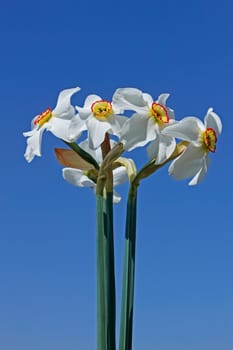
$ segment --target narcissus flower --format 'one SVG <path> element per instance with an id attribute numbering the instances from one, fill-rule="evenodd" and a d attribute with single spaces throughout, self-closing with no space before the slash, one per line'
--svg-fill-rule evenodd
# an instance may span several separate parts
<path id="1" fill-rule="evenodd" d="M 204 119 L 204 124 L 197 117 L 187 117 L 175 124 L 170 126 L 163 130 L 163 134 L 172 136 L 190 142 L 184 153 L 172 162 L 169 168 L 169 173 L 176 179 L 185 179 L 191 177 L 193 177 L 189 184 L 190 185 L 195 185 L 203 179 L 207 171 L 210 161 L 209 156 L 209 152 L 215 153 L 216 148 L 216 144 L 218 137 L 222 130 L 222 124 L 218 115 L 210 107 Z"/>
<path id="2" fill-rule="evenodd" d="M 88 163 L 82 161 L 78 155 L 73 151 L 71 150 L 55 149 L 56 155 L 58 160 L 62 165 L 69 166 L 64 168 L 62 172 L 63 173 L 63 177 L 66 181 L 75 186 L 82 187 L 87 187 L 92 188 L 95 192 L 96 186 L 96 182 L 94 177 L 99 175 L 96 171 L 93 166 Z M 127 171 L 127 165 L 132 169 L 132 160 L 128 159 L 128 165 L 126 159 L 120 158 L 119 161 L 120 164 L 124 164 L 124 166 L 120 166 L 113 170 L 113 187 L 117 186 L 127 181 L 128 177 L 130 176 Z M 95 150 L 90 149 L 88 145 L 88 139 L 79 144 L 80 147 L 91 155 L 97 162 L 101 165 L 102 159 L 101 147 Z M 117 203 L 121 200 L 121 196 L 114 191 L 113 198 L 113 202 Z"/>
<path id="3" fill-rule="evenodd" d="M 56 107 L 52 111 L 49 107 L 42 113 L 33 118 L 31 125 L 31 131 L 25 132 L 22 134 L 26 137 L 28 137 L 27 142 L 27 147 L 24 155 L 27 161 L 31 162 L 35 156 L 41 156 L 41 149 L 42 135 L 44 130 L 48 130 L 58 137 L 68 142 L 74 141 L 80 134 L 75 134 L 73 139 L 70 138 L 70 123 L 75 114 L 75 110 L 70 101 L 72 95 L 81 89 L 78 87 L 75 88 L 67 89 L 60 92 L 58 98 Z M 80 132 L 85 129 L 84 123 L 82 123 L 82 127 L 79 128 Z"/>
<path id="4" fill-rule="evenodd" d="M 91 149 L 95 149 L 99 147 L 104 140 L 106 132 L 107 133 L 118 136 L 121 130 L 123 125 L 127 119 L 126 117 L 118 115 L 122 112 L 120 108 L 116 104 L 111 102 L 107 100 L 103 100 L 97 95 L 89 95 L 86 99 L 83 107 L 76 107 L 79 113 L 80 118 L 86 122 L 88 133 L 89 146 Z M 72 124 L 72 128 L 73 132 L 79 132 L 79 124 L 74 121 Z"/>
<path id="5" fill-rule="evenodd" d="M 174 120 L 174 111 L 166 106 L 166 101 L 170 94 L 161 94 L 155 102 L 152 97 L 152 96 L 135 88 L 121 88 L 117 89 L 113 97 L 113 102 L 117 104 L 121 108 L 125 110 L 131 110 L 135 112 L 132 117 L 127 120 L 122 130 L 120 140 L 123 144 L 125 149 L 130 151 L 137 147 L 145 146 L 149 142 L 153 140 L 147 151 L 150 158 L 156 158 L 156 163 L 161 163 L 167 159 L 173 152 L 176 145 L 174 137 L 160 134 L 162 130 Z"/>

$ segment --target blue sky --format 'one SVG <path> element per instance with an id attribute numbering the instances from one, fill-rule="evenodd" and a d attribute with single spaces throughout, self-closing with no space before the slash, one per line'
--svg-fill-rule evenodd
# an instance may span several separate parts
<path id="1" fill-rule="evenodd" d="M 95 200 L 92 191 L 72 187 L 62 179 L 60 166 L 54 158 L 53 147 L 64 147 L 49 132 L 44 135 L 42 148 L 43 156 L 34 160 L 29 166 L 24 159 L 25 141 L 21 132 L 29 130 L 31 118 L 49 106 L 54 107 L 59 90 L 76 86 L 83 88 L 73 99 L 73 103 L 81 105 L 87 94 L 95 93 L 109 99 L 117 87 L 136 87 L 157 97 L 162 91 L 171 93 L 169 106 L 175 109 L 177 120 L 191 114 L 203 118 L 209 106 L 213 107 L 223 120 L 223 133 L 217 145 L 217 151 L 211 158 L 211 166 L 203 183 L 193 188 L 187 187 L 187 181 L 178 182 L 169 177 L 166 168 L 142 183 L 139 192 L 134 344 L 134 350 L 207 350 L 232 349 L 233 343 L 232 331 L 233 327 L 232 230 L 232 115 L 231 107 L 233 82 L 232 5 L 229 0 L 217 1 L 146 1 L 43 1 L 23 1 L 17 2 L 9 1 L 1 6 L 0 23 L 1 49 L 1 131 L 2 166 L 0 188 L 1 192 L 0 251 L 0 347 L 5 350 L 95 350 L 96 323 L 95 278 Z M 115 207 L 115 232 L 117 275 L 117 299 L 119 308 L 122 265 L 124 227 L 127 185 L 118 190 L 123 196 L 122 202 Z M 138 165 L 146 162 L 145 150 L 141 149 L 127 155 L 135 158 Z"/>

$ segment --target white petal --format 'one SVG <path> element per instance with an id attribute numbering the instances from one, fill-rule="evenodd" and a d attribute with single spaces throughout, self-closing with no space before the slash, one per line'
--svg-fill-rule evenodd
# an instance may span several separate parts
<path id="1" fill-rule="evenodd" d="M 66 181 L 75 186 L 82 187 L 91 187 L 91 188 L 95 187 L 95 183 L 91 180 L 85 175 L 84 174 L 82 170 L 70 168 L 64 168 L 62 171 L 63 177 Z"/>
<path id="2" fill-rule="evenodd" d="M 175 119 L 175 114 L 174 110 L 169 107 L 166 106 L 166 109 L 169 117 L 171 121 Z"/>
<path id="3" fill-rule="evenodd" d="M 85 108 L 77 106 L 75 106 L 75 108 L 78 112 L 79 113 L 79 117 L 83 120 L 87 120 L 92 114 L 92 112 L 90 108 Z"/>
<path id="4" fill-rule="evenodd" d="M 111 130 L 111 125 L 106 121 L 100 121 L 95 118 L 96 117 L 92 117 L 88 119 L 87 124 L 88 131 L 89 147 L 93 149 L 95 149 L 100 146 L 102 142 L 103 142 L 105 137 L 105 133 Z"/>
<path id="5" fill-rule="evenodd" d="M 147 104 L 148 107 L 150 107 L 154 101 L 151 95 L 147 93 L 143 93 L 142 95 L 144 100 Z"/>
<path id="6" fill-rule="evenodd" d="M 164 93 L 160 95 L 159 96 L 157 100 L 157 104 L 158 103 L 162 105 L 166 106 L 166 102 L 168 98 L 170 95 L 171 94 L 165 93 Z"/>
<path id="7" fill-rule="evenodd" d="M 147 148 L 147 152 L 149 159 L 152 159 L 157 157 L 159 146 L 159 138 L 157 137 L 156 139 L 151 142 Z"/>
<path id="8" fill-rule="evenodd" d="M 119 105 L 116 103 L 112 102 L 112 106 L 113 114 L 116 115 L 123 114 L 124 112 L 124 107 L 123 109 L 121 104 Z"/>
<path id="9" fill-rule="evenodd" d="M 93 103 L 98 101 L 102 100 L 100 96 L 92 94 L 92 95 L 87 96 L 87 98 L 85 100 L 84 105 L 83 107 L 77 106 L 75 107 L 78 112 L 81 119 L 86 120 L 90 117 L 92 116 L 92 112 L 91 108 Z"/>
<path id="10" fill-rule="evenodd" d="M 176 179 L 184 179 L 195 176 L 202 168 L 205 161 L 206 153 L 201 149 L 203 148 L 196 147 L 192 145 L 189 145 L 185 151 L 184 153 L 183 153 L 177 158 L 172 162 L 168 170 L 169 170 L 169 174 L 173 176 Z"/>
<path id="11" fill-rule="evenodd" d="M 167 93 L 165 93 L 160 95 L 159 96 L 157 102 L 158 103 L 162 105 L 166 108 L 168 115 L 170 119 L 174 119 L 175 117 L 175 115 L 174 110 L 167 106 L 166 107 L 166 102 L 168 98 L 171 95 Z"/>
<path id="12" fill-rule="evenodd" d="M 140 111 L 144 111 L 146 112 L 148 108 L 147 102 L 144 100 L 142 91 L 138 89 L 134 88 L 120 88 L 115 91 L 115 92 L 113 96 L 113 103 L 119 106 L 121 109 L 126 110 L 132 110 L 137 112 Z"/>
<path id="13" fill-rule="evenodd" d="M 124 127 L 121 133 L 120 140 L 124 145 L 125 150 L 133 150 L 134 148 L 143 146 L 156 137 L 156 132 L 154 123 L 152 119 L 144 115 L 136 113 L 129 119 L 125 122 Z"/>
<path id="14" fill-rule="evenodd" d="M 31 130 L 38 128 L 38 124 L 35 124 L 34 121 L 40 116 L 38 115 L 37 115 L 32 119 L 31 124 Z"/>
<path id="15" fill-rule="evenodd" d="M 87 127 L 85 121 L 81 119 L 79 115 L 75 115 L 72 119 L 69 128 L 69 138 L 71 142 L 73 142 L 77 140 L 83 131 L 87 130 Z"/>
<path id="16" fill-rule="evenodd" d="M 205 155 L 207 156 L 203 158 L 203 165 L 201 169 L 199 171 L 193 178 L 189 183 L 190 187 L 191 186 L 195 185 L 201 182 L 205 176 L 205 175 L 207 172 L 210 160 L 208 155 Z"/>
<path id="17" fill-rule="evenodd" d="M 115 115 L 111 115 L 113 116 L 109 117 L 108 122 L 111 126 L 112 134 L 117 136 L 119 137 L 123 127 L 125 123 L 128 119 L 127 117 Z"/>
<path id="18" fill-rule="evenodd" d="M 101 147 L 99 147 L 96 149 L 92 149 L 89 147 L 89 143 L 88 139 L 85 140 L 79 143 L 79 146 L 85 151 L 91 155 L 97 162 L 99 164 L 101 163 L 103 159 L 102 158 L 102 154 Z"/>
<path id="19" fill-rule="evenodd" d="M 57 137 L 68 142 L 70 142 L 69 132 L 70 124 L 70 120 L 52 117 L 49 121 L 49 122 L 45 124 L 46 128 Z"/>
<path id="20" fill-rule="evenodd" d="M 220 117 L 214 112 L 212 108 L 211 108 L 209 109 L 208 109 L 207 113 L 204 119 L 206 127 L 207 128 L 211 128 L 215 130 L 217 137 L 221 134 L 222 129 L 222 125 Z"/>
<path id="21" fill-rule="evenodd" d="M 88 139 L 85 140 L 79 143 L 79 146 L 85 151 L 91 155 L 97 162 L 99 164 L 101 163 L 103 159 L 102 156 L 102 152 L 101 147 L 95 148 L 97 149 L 92 149 L 89 147 L 89 143 Z M 111 149 L 113 146 L 117 143 L 113 140 L 110 140 Z"/>
<path id="22" fill-rule="evenodd" d="M 180 121 L 167 126 L 162 130 L 162 134 L 171 136 L 184 140 L 197 143 L 199 139 L 200 132 L 205 130 L 205 128 L 203 124 L 198 118 L 194 117 L 186 117 Z"/>
<path id="23" fill-rule="evenodd" d="M 156 164 L 160 164 L 164 162 L 171 156 L 175 149 L 176 145 L 175 138 L 168 136 L 166 136 L 159 134 L 159 149 L 156 161 Z"/>
<path id="24" fill-rule="evenodd" d="M 156 139 L 153 141 L 151 143 L 148 147 L 147 150 L 148 155 L 150 159 L 155 158 L 156 158 L 156 164 L 160 164 L 166 161 L 171 155 L 174 151 L 176 146 L 176 143 L 174 138 L 169 136 L 165 136 L 160 134 L 158 134 Z"/>
<path id="25" fill-rule="evenodd" d="M 124 166 L 121 166 L 113 170 L 113 183 L 114 187 L 119 185 L 122 184 L 128 180 L 128 175 L 126 170 Z"/>
<path id="26" fill-rule="evenodd" d="M 85 100 L 84 105 L 85 110 L 86 109 L 90 109 L 91 111 L 91 107 L 93 103 L 99 101 L 103 99 L 100 96 L 93 94 L 90 95 L 89 94 Z"/>
<path id="27" fill-rule="evenodd" d="M 27 142 L 27 147 L 24 156 L 27 161 L 30 162 L 34 159 L 35 156 L 41 156 L 41 149 L 42 135 L 45 129 L 46 128 L 42 127 L 39 129 L 35 129 L 31 131 L 23 133 L 24 137 L 28 137 Z"/>
<path id="28" fill-rule="evenodd" d="M 70 118 L 73 117 L 74 113 L 74 108 L 71 106 L 70 101 L 72 95 L 80 90 L 80 88 L 79 87 L 75 87 L 77 88 L 66 89 L 60 92 L 59 96 L 58 97 L 57 104 L 55 108 L 52 112 L 53 116 L 55 116 L 58 118 L 72 119 Z"/>

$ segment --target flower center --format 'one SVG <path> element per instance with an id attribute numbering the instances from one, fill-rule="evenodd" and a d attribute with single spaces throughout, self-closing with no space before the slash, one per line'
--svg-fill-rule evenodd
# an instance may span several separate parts
<path id="1" fill-rule="evenodd" d="M 208 149 L 211 152 L 215 152 L 216 148 L 217 137 L 216 134 L 215 130 L 211 128 L 207 128 L 203 133 L 203 143 L 204 147 Z"/>
<path id="2" fill-rule="evenodd" d="M 162 125 L 165 123 L 169 123 L 169 118 L 168 113 L 166 109 L 163 105 L 159 104 L 160 103 L 153 102 L 151 107 L 150 109 L 149 116 L 154 118 L 155 122 L 156 122 L 161 125 Z"/>
<path id="3" fill-rule="evenodd" d="M 49 108 L 46 109 L 46 110 L 39 115 L 38 116 L 34 121 L 34 125 L 39 125 L 39 127 L 40 127 L 51 119 L 52 115 L 51 109 Z"/>
<path id="4" fill-rule="evenodd" d="M 105 100 L 99 100 L 101 101 L 97 101 L 92 104 L 91 109 L 94 116 L 98 119 L 103 121 L 107 120 L 109 116 L 113 114 L 112 104 L 109 101 Z"/>

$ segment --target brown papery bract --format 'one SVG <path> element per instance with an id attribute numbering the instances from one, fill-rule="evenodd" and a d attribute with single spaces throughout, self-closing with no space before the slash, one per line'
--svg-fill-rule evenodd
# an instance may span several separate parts
<path id="1" fill-rule="evenodd" d="M 55 148 L 54 150 L 57 161 L 62 165 L 66 167 L 69 167 L 79 169 L 84 171 L 88 171 L 93 170 L 95 169 L 93 165 L 89 163 L 76 153 L 75 151 L 66 149 L 59 148 Z"/>

